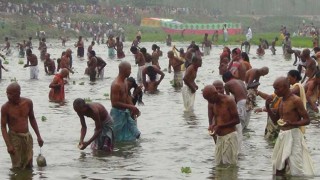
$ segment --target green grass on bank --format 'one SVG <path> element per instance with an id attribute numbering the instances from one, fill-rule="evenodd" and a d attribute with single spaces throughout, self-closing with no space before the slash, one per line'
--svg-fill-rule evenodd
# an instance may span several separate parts
<path id="1" fill-rule="evenodd" d="M 41 26 L 31 17 L 11 16 L 7 16 L 4 26 L 0 26 L 0 37 L 6 37 L 10 37 L 12 42 L 17 42 L 26 39 L 30 36 L 35 37 L 37 29 L 45 31 L 48 38 L 58 38 L 61 36 L 67 36 L 71 38 L 76 38 L 80 35 L 85 37 L 89 37 L 89 34 L 84 33 L 78 34 L 74 31 L 71 30 L 64 32 L 52 26 L 46 25 Z M 240 17 L 229 17 L 229 22 L 237 22 L 239 21 L 244 24 L 256 24 L 253 27 L 253 38 L 251 42 L 254 45 L 259 44 L 259 38 L 267 39 L 270 44 L 274 38 L 279 36 L 278 30 L 281 24 L 291 21 L 291 20 L 296 23 L 300 21 L 300 18 L 276 17 L 265 17 L 261 22 L 256 20 Z M 164 42 L 167 36 L 167 35 L 161 28 L 139 27 L 141 26 L 127 25 L 125 26 L 121 25 L 125 30 L 126 38 L 127 41 L 131 41 L 135 38 L 137 30 L 141 30 L 142 34 L 142 41 L 147 42 Z M 188 43 L 194 40 L 197 44 L 203 42 L 203 35 L 185 35 L 182 38 L 181 34 L 173 34 L 172 37 L 174 42 L 186 42 Z M 79 14 L 75 14 L 71 17 L 73 21 L 98 22 L 105 22 L 110 20 L 108 20 L 99 15 L 85 16 Z M 229 36 L 229 40 L 227 43 L 223 42 L 223 36 L 220 34 L 218 44 L 221 45 L 238 45 L 245 40 L 245 34 Z M 292 47 L 312 47 L 312 41 L 311 37 L 292 37 Z M 256 31 L 257 27 L 261 28 L 268 25 L 271 27 L 269 32 L 264 30 Z M 21 24 L 25 22 L 26 28 L 25 30 L 21 30 Z M 280 39 L 276 45 L 281 45 L 281 41 Z M 223 20 L 228 21 L 228 18 Z"/>

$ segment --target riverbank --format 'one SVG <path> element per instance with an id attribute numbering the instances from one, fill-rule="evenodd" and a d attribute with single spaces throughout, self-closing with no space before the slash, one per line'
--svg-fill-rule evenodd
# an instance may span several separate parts
<path id="1" fill-rule="evenodd" d="M 27 16 L 22 18 L 22 16 L 1 14 L 1 18 L 5 19 L 3 24 L 0 27 L 0 37 L 9 37 L 12 42 L 18 42 L 28 38 L 30 36 L 35 38 L 37 30 L 45 31 L 48 39 L 52 38 L 56 39 L 62 36 L 72 38 L 76 38 L 80 35 L 91 38 L 89 33 L 84 32 L 78 33 L 72 30 L 68 30 L 64 31 L 60 29 L 56 28 L 52 25 L 41 25 L 32 17 Z M 295 29 L 293 28 L 304 19 L 301 17 L 247 17 L 220 17 L 218 21 L 225 22 L 241 22 L 243 28 L 250 26 L 253 31 L 252 45 L 258 45 L 260 38 L 266 39 L 269 43 L 276 37 L 280 36 L 279 30 L 281 25 L 285 24 L 289 32 L 293 33 Z M 167 35 L 161 28 L 142 27 L 133 25 L 123 25 L 119 25 L 125 29 L 126 41 L 132 41 L 135 37 L 138 30 L 142 31 L 142 41 L 147 42 L 164 42 Z M 172 37 L 173 41 L 180 42 L 189 42 L 194 41 L 197 43 L 201 43 L 203 39 L 203 35 L 189 35 L 173 34 Z M 105 17 L 98 15 L 82 16 L 84 15 L 75 14 L 70 18 L 74 21 L 94 22 L 106 22 Z M 225 43 L 222 36 L 219 36 L 218 45 L 236 45 L 241 44 L 241 42 L 245 40 L 245 34 L 235 35 L 229 36 L 229 41 Z M 312 48 L 312 37 L 292 37 L 292 47 L 305 47 Z M 196 20 L 190 17 L 189 22 L 193 22 Z M 280 37 L 277 45 L 281 44 Z M 206 22 L 209 20 L 205 18 L 204 21 Z M 310 24 L 310 20 L 305 22 Z"/>

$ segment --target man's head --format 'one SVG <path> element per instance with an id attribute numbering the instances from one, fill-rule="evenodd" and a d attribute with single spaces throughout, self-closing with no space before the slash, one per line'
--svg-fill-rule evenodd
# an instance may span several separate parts
<path id="1" fill-rule="evenodd" d="M 96 55 L 95 51 L 93 49 L 92 52 L 91 50 L 89 54 L 90 56 L 91 57 L 95 57 Z"/>
<path id="2" fill-rule="evenodd" d="M 274 93 L 279 97 L 282 97 L 289 93 L 290 89 L 289 90 L 290 86 L 289 80 L 285 77 L 280 77 L 276 79 L 273 84 L 274 89 Z"/>
<path id="3" fill-rule="evenodd" d="M 152 49 L 154 52 L 157 48 L 158 50 L 158 46 L 155 44 L 152 45 Z"/>
<path id="4" fill-rule="evenodd" d="M 305 59 L 310 58 L 310 50 L 306 48 L 307 49 L 303 49 L 303 50 L 300 57 L 302 58 L 300 59 L 307 60 Z"/>
<path id="5" fill-rule="evenodd" d="M 27 49 L 26 52 L 27 57 L 28 56 L 32 54 L 32 50 L 31 49 Z"/>
<path id="6" fill-rule="evenodd" d="M 229 71 L 228 71 L 224 73 L 222 77 L 224 83 L 225 82 L 226 83 L 227 82 L 233 78 L 233 76 L 231 72 Z"/>
<path id="7" fill-rule="evenodd" d="M 91 43 L 92 46 L 96 44 L 95 43 L 93 40 Z"/>
<path id="8" fill-rule="evenodd" d="M 88 107 L 88 106 L 85 101 L 85 100 L 81 98 L 76 98 L 78 99 L 75 99 L 73 103 L 73 107 L 76 112 L 80 114 L 84 114 Z"/>
<path id="9" fill-rule="evenodd" d="M 263 76 L 267 75 L 269 72 L 269 68 L 267 67 L 263 67 L 259 69 L 260 75 Z"/>
<path id="10" fill-rule="evenodd" d="M 137 54 L 138 50 L 137 47 L 132 46 L 130 49 L 130 50 L 133 54 Z"/>
<path id="11" fill-rule="evenodd" d="M 119 66 L 119 75 L 126 77 L 126 78 L 130 76 L 131 72 L 131 66 L 129 62 L 123 61 L 119 64 L 118 68 Z"/>
<path id="12" fill-rule="evenodd" d="M 232 57 L 232 60 L 236 61 L 240 60 L 241 54 L 241 50 L 238 48 L 234 48 L 231 53 Z"/>
<path id="13" fill-rule="evenodd" d="M 169 58 L 173 58 L 174 56 L 174 52 L 172 51 L 168 51 L 167 56 Z"/>
<path id="14" fill-rule="evenodd" d="M 69 47 L 66 51 L 66 54 L 69 58 L 71 56 L 72 52 L 72 51 Z"/>
<path id="15" fill-rule="evenodd" d="M 45 60 L 50 60 L 50 55 L 51 54 L 47 53 L 45 55 Z"/>
<path id="16" fill-rule="evenodd" d="M 224 86 L 222 81 L 220 80 L 216 80 L 213 82 L 213 86 L 217 89 L 216 90 L 219 92 L 217 93 L 224 94 Z"/>
<path id="17" fill-rule="evenodd" d="M 68 77 L 69 75 L 69 70 L 65 68 L 62 68 L 60 72 L 61 76 L 64 78 Z"/>
<path id="18" fill-rule="evenodd" d="M 7 87 L 6 91 L 7 95 L 7 97 L 10 103 L 17 104 L 19 103 L 20 99 L 21 89 L 19 84 L 15 82 L 16 83 L 12 83 Z"/>
<path id="19" fill-rule="evenodd" d="M 217 102 L 217 97 L 218 99 L 219 94 L 215 87 L 212 85 L 207 85 L 203 90 L 203 98 L 207 100 L 209 103 L 213 103 Z"/>

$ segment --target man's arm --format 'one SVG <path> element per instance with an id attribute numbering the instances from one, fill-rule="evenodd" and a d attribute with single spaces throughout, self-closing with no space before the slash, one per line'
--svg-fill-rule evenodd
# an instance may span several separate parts
<path id="1" fill-rule="evenodd" d="M 84 143 L 84 139 L 87 131 L 87 128 L 84 116 L 81 114 L 77 113 L 80 119 L 81 126 L 80 137 L 79 145 L 82 145 Z"/>
<path id="2" fill-rule="evenodd" d="M 8 134 L 7 127 L 8 121 L 7 106 L 5 105 L 3 105 L 1 109 L 1 129 L 3 138 L 6 144 L 8 153 L 10 154 L 14 154 L 15 152 L 15 150 L 13 146 L 10 141 Z"/>
<path id="3" fill-rule="evenodd" d="M 213 105 L 210 103 L 208 103 L 208 113 L 209 127 L 213 125 L 215 125 L 214 114 L 213 109 Z"/>
<path id="4" fill-rule="evenodd" d="M 102 122 L 100 118 L 98 110 L 94 109 L 93 112 L 93 117 L 92 117 L 95 122 L 95 130 L 93 135 L 87 142 L 83 142 L 83 138 L 82 141 L 83 143 L 82 144 L 81 150 L 85 149 L 89 144 L 90 144 L 101 134 L 102 130 Z M 83 119 L 83 123 L 85 124 L 84 117 Z M 81 131 L 81 137 L 82 135 L 82 129 Z M 81 123 L 82 125 L 82 120 Z M 86 131 L 86 128 L 85 129 Z M 84 134 L 85 136 L 85 133 Z M 84 135 L 83 137 L 84 138 Z"/>
<path id="5" fill-rule="evenodd" d="M 156 67 L 154 67 L 156 73 L 159 74 L 160 74 L 161 77 L 160 78 L 157 82 L 158 86 L 160 83 L 163 79 L 165 75 L 161 70 Z"/>
<path id="6" fill-rule="evenodd" d="M 224 87 L 226 95 L 230 95 L 230 93 L 229 84 L 227 82 Z"/>
<path id="7" fill-rule="evenodd" d="M 48 64 L 44 63 L 44 67 L 46 74 L 48 74 L 47 65 Z"/>
<path id="8" fill-rule="evenodd" d="M 273 99 L 270 95 L 266 100 L 265 105 L 267 112 L 274 124 L 277 124 L 277 119 L 278 121 L 280 117 L 279 112 L 279 108 L 275 109 L 271 109 L 270 106 L 270 105 Z M 281 105 L 282 101 L 281 103 L 280 101 L 280 107 Z M 276 110 L 275 112 L 272 110 Z"/>
<path id="9" fill-rule="evenodd" d="M 148 87 L 146 80 L 146 71 L 147 67 L 145 67 L 142 71 L 142 81 L 145 88 L 146 91 L 147 89 L 147 85 Z"/>
<path id="10" fill-rule="evenodd" d="M 29 102 L 28 101 L 29 105 L 29 119 L 31 126 L 32 127 L 34 131 L 37 136 L 37 140 L 40 147 L 42 147 L 44 142 L 43 141 L 40 134 L 38 127 L 37 122 L 35 118 L 33 108 L 33 104 L 31 100 L 28 100 Z"/>
<path id="11" fill-rule="evenodd" d="M 307 89 L 306 96 L 307 102 L 310 103 L 311 107 L 314 111 L 318 112 L 318 109 L 315 103 L 313 102 L 312 101 L 310 97 L 312 97 L 312 96 L 314 92 L 314 83 L 312 82 L 308 84 L 306 88 Z"/>

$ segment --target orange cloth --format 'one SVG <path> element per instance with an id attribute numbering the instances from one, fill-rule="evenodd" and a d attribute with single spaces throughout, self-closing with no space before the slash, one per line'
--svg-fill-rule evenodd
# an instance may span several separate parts
<path id="1" fill-rule="evenodd" d="M 49 93 L 49 97 L 50 101 L 59 102 L 61 102 L 65 100 L 64 82 L 63 78 L 60 74 L 56 74 L 53 80 L 54 81 L 56 82 L 61 86 L 57 88 L 51 88 L 51 89 Z"/>

